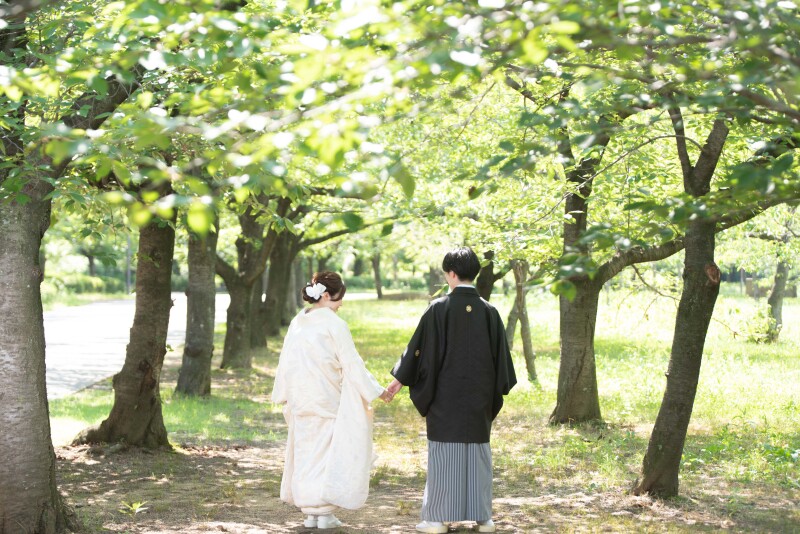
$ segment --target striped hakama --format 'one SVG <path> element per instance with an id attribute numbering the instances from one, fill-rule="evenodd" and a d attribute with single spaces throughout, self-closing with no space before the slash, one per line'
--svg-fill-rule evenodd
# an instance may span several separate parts
<path id="1" fill-rule="evenodd" d="M 452 443 L 428 441 L 428 465 L 426 485 L 424 491 L 421 518 L 426 521 L 450 522 L 465 521 L 484 521 L 492 518 L 492 465 L 490 443 Z"/>

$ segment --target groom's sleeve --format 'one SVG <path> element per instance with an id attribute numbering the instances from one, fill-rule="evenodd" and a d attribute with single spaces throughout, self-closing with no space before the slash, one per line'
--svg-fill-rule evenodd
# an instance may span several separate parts
<path id="1" fill-rule="evenodd" d="M 426 415 L 434 396 L 436 383 L 438 335 L 435 323 L 435 311 L 433 306 L 429 306 L 423 315 L 415 331 L 404 352 L 391 371 L 392 376 L 404 385 L 409 387 L 411 400 L 422 416 Z"/>

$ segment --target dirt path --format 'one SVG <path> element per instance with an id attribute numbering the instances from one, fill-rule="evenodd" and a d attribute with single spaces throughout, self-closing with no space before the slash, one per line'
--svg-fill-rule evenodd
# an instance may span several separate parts
<path id="1" fill-rule="evenodd" d="M 302 516 L 296 509 L 281 502 L 278 497 L 283 458 L 283 445 L 254 444 L 249 446 L 186 446 L 173 452 L 91 447 L 57 447 L 59 486 L 85 525 L 85 532 L 108 532 L 186 534 L 225 532 L 243 534 L 318 532 L 302 526 Z M 531 492 L 510 487 L 500 478 L 495 480 L 494 511 L 498 532 L 513 533 L 558 532 L 679 532 L 714 531 L 754 532 L 730 518 L 721 499 L 718 507 L 711 501 L 700 502 L 688 497 L 672 503 L 628 495 L 616 488 L 606 492 L 586 493 L 550 483 Z M 377 467 L 367 505 L 359 511 L 341 511 L 336 515 L 346 523 L 344 527 L 326 532 L 349 533 L 412 533 L 418 519 L 424 475 L 421 471 L 404 471 L 380 462 Z M 777 500 L 767 504 L 776 511 L 794 507 L 796 503 Z M 392 460 L 406 466 L 419 462 L 409 453 L 408 457 Z M 470 524 L 451 526 L 450 532 L 468 532 Z M 143 503 L 140 512 L 134 513 L 137 503 Z M 783 532 L 782 528 L 763 532 Z"/>

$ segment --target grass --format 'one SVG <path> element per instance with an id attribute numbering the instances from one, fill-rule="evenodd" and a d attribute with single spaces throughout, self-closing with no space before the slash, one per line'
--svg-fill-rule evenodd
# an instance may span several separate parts
<path id="1" fill-rule="evenodd" d="M 133 299 L 132 294 L 124 292 L 110 293 L 96 293 L 92 292 L 84 293 L 73 293 L 66 291 L 61 291 L 51 288 L 47 288 L 42 290 L 42 303 L 44 311 L 49 311 L 65 307 L 82 305 L 105 300 L 112 300 Z"/>
<path id="2" fill-rule="evenodd" d="M 550 427 L 546 421 L 555 404 L 558 368 L 558 315 L 556 299 L 545 293 L 528 297 L 539 383 L 520 383 L 511 394 L 493 430 L 495 518 L 503 531 L 609 531 L 664 532 L 729 529 L 745 532 L 793 532 L 800 526 L 800 365 L 800 301 L 790 298 L 784 306 L 785 328 L 776 346 L 747 343 L 739 332 L 756 310 L 756 302 L 730 293 L 720 297 L 708 338 L 681 471 L 681 497 L 666 502 L 627 494 L 637 476 L 663 393 L 676 305 L 667 299 L 653 300 L 649 293 L 603 293 L 597 325 L 596 356 L 603 424 Z M 259 472 L 240 467 L 247 463 L 240 458 L 232 473 L 221 470 L 215 492 L 208 491 L 186 511 L 196 522 L 230 515 L 233 508 L 247 509 L 260 498 L 275 503 L 280 476 L 280 449 L 287 435 L 282 415 L 269 399 L 281 339 L 269 339 L 269 347 L 257 353 L 252 371 L 214 370 L 210 399 L 190 399 L 172 395 L 180 356 L 170 353 L 162 379 L 165 424 L 181 461 L 170 457 L 144 460 L 153 477 L 143 477 L 137 494 L 115 495 L 117 509 L 121 502 L 148 502 L 148 507 L 160 509 L 168 493 L 153 493 L 161 480 L 194 479 L 189 468 L 199 451 L 261 450 L 271 463 Z M 391 405 L 376 405 L 375 445 L 380 457 L 372 478 L 371 509 L 350 518 L 367 517 L 364 532 L 394 532 L 392 525 L 414 523 L 426 471 L 424 424 L 403 392 Z M 347 301 L 339 314 L 347 321 L 369 370 L 384 384 L 390 380 L 389 371 L 403 349 L 427 303 L 421 300 L 391 301 Z M 108 414 L 112 398 L 109 382 L 50 404 L 55 429 L 65 423 L 95 424 Z M 89 499 L 81 488 L 81 476 L 68 465 L 63 476 L 72 499 Z M 504 316 L 512 303 L 509 296 L 492 297 Z M 524 378 L 524 359 L 515 351 L 517 375 Z M 135 515 L 169 514 L 168 508 Z M 281 531 L 279 521 L 267 531 Z M 209 459 L 209 471 L 219 467 Z M 278 502 L 271 513 L 281 514 Z"/>

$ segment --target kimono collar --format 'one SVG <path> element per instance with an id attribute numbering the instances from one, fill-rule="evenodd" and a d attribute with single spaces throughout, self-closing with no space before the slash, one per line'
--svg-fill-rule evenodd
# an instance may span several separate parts
<path id="1" fill-rule="evenodd" d="M 457 292 L 460 293 L 466 293 L 471 294 L 478 293 L 474 285 L 466 284 L 460 284 L 448 292 L 448 294 L 452 294 Z"/>

